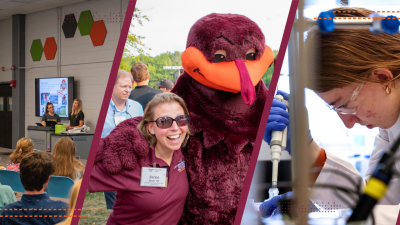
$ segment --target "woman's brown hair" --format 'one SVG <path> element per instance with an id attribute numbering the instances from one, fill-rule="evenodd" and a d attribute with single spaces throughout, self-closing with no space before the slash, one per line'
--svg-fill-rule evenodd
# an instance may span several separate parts
<path id="1" fill-rule="evenodd" d="M 317 92 L 326 92 L 336 88 L 343 87 L 351 84 L 363 82 L 385 83 L 389 83 L 400 77 L 400 34 L 398 33 L 391 35 L 384 33 L 372 33 L 369 29 L 359 28 L 353 28 L 349 29 L 336 29 L 332 32 L 328 33 L 320 33 L 318 29 L 310 31 L 307 37 L 306 46 L 310 48 L 314 48 L 319 55 L 316 57 L 316 81 L 311 84 L 310 88 Z M 337 17 L 367 17 L 372 11 L 361 8 L 351 8 L 343 7 L 334 9 L 333 11 Z M 389 69 L 395 78 L 384 81 L 373 80 L 369 77 L 372 72 L 378 69 Z"/>
<path id="2" fill-rule="evenodd" d="M 83 171 L 84 167 L 81 162 L 75 159 L 76 148 L 74 142 L 68 137 L 61 137 L 54 146 L 53 155 L 55 159 L 55 171 L 53 175 L 60 176 L 64 176 L 69 177 L 73 180 L 77 179 L 77 173 L 76 169 Z"/>
<path id="3" fill-rule="evenodd" d="M 29 138 L 24 138 L 26 137 L 19 139 L 16 145 L 16 148 L 10 156 L 10 160 L 15 164 L 16 164 L 20 163 L 21 159 L 27 154 L 33 152 L 34 146 L 32 140 Z"/>
<path id="4" fill-rule="evenodd" d="M 156 107 L 161 104 L 167 103 L 171 103 L 175 102 L 179 104 L 182 108 L 185 114 L 189 116 L 189 112 L 186 106 L 186 104 L 182 98 L 175 94 L 170 92 L 164 92 L 166 93 L 162 93 L 155 95 L 155 96 L 147 105 L 145 109 L 144 115 L 142 120 L 137 127 L 137 128 L 145 137 L 150 146 L 154 146 L 155 145 L 157 140 L 155 136 L 151 134 L 148 130 L 147 125 L 148 122 L 154 120 L 155 110 Z M 182 144 L 182 147 L 186 146 L 187 142 L 189 138 L 190 134 L 189 126 L 188 125 L 187 133 L 184 140 Z"/>
<path id="5" fill-rule="evenodd" d="M 54 105 L 52 103 L 48 102 L 46 106 L 46 113 L 48 114 L 49 113 L 48 108 L 49 105 L 53 105 L 54 108 Z"/>

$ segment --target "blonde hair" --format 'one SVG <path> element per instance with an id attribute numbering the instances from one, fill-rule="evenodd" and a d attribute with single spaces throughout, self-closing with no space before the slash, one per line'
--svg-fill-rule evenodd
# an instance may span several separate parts
<path id="1" fill-rule="evenodd" d="M 317 92 L 326 92 L 336 88 L 343 87 L 355 83 L 365 82 L 382 83 L 382 84 L 389 83 L 400 77 L 400 34 L 398 33 L 391 35 L 384 33 L 376 34 L 367 29 L 357 29 L 336 29 L 332 32 L 328 33 L 320 33 L 319 30 L 313 30 L 309 32 L 306 43 L 309 48 L 314 48 L 319 55 L 316 59 L 316 81 L 311 84 L 310 88 Z M 371 11 L 363 8 L 354 8 L 342 7 L 333 9 L 336 16 L 345 17 L 367 17 Z M 368 76 L 376 69 L 389 69 L 394 76 L 394 79 L 382 81 L 372 79 Z"/>
<path id="2" fill-rule="evenodd" d="M 79 99 L 74 99 L 73 103 L 74 102 L 77 101 L 78 103 L 78 109 L 76 113 L 77 114 L 81 111 L 83 110 L 82 101 Z M 71 115 L 74 115 L 74 111 L 75 112 L 73 108 L 73 107 L 72 105 Z"/>
<path id="3" fill-rule="evenodd" d="M 76 203 L 81 185 L 82 179 L 81 179 L 75 183 L 71 189 L 70 199 L 69 208 L 69 217 L 65 220 L 57 224 L 58 225 L 70 225 L 72 221 L 73 215 L 75 211 Z"/>
<path id="4" fill-rule="evenodd" d="M 186 106 L 186 104 L 182 98 L 175 94 L 170 92 L 163 92 L 165 93 L 160 93 L 155 95 L 153 99 L 147 104 L 142 121 L 138 124 L 137 129 L 143 134 L 147 141 L 150 147 L 155 145 L 157 141 L 156 137 L 149 132 L 147 127 L 147 123 L 154 120 L 155 110 L 156 107 L 161 104 L 167 103 L 171 103 L 175 102 L 179 104 L 182 108 L 185 114 L 189 116 L 189 112 Z M 187 142 L 189 138 L 190 134 L 189 126 L 188 125 L 187 133 L 184 140 L 182 144 L 182 147 L 186 146 Z"/>
<path id="5" fill-rule="evenodd" d="M 117 84 L 118 80 L 122 77 L 129 77 L 131 81 L 132 84 L 134 80 L 133 81 L 133 77 L 132 74 L 124 70 L 118 70 L 117 76 L 116 79 L 114 86 Z"/>
<path id="6" fill-rule="evenodd" d="M 55 161 L 55 171 L 53 175 L 59 176 L 63 176 L 70 177 L 74 181 L 77 177 L 76 168 L 82 171 L 84 170 L 84 167 L 82 163 L 75 159 L 76 148 L 74 142 L 68 137 L 61 137 L 57 142 L 54 147 L 53 154 Z"/>
<path id="7" fill-rule="evenodd" d="M 29 138 L 24 138 L 26 137 L 19 139 L 16 145 L 16 148 L 10 156 L 10 160 L 15 164 L 16 164 L 20 163 L 21 159 L 26 155 L 29 153 L 33 152 L 34 146 L 32 140 Z"/>

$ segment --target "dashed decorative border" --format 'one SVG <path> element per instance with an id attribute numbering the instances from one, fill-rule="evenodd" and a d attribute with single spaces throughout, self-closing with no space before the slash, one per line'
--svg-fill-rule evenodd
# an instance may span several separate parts
<path id="1" fill-rule="evenodd" d="M 357 13 L 355 12 L 362 13 L 360 12 L 365 13 L 372 13 L 370 12 L 374 13 L 376 12 L 379 13 L 387 13 L 385 12 L 390 13 L 400 13 L 400 11 L 389 11 L 391 10 L 385 11 L 348 11 L 342 10 L 344 11 L 333 11 L 333 13 Z"/>
<path id="2" fill-rule="evenodd" d="M 64 218 L 69 217 L 87 217 L 89 216 L 83 215 L 84 216 L 80 215 L 72 215 L 74 216 L 70 215 L 57 215 L 59 216 L 55 215 L 3 215 L 5 216 L 1 215 L 0 214 L 0 218 L 4 217 L 5 218 L 9 217 L 12 218 L 39 218 L 56 217 L 66 217 Z"/>
<path id="3" fill-rule="evenodd" d="M 400 19 L 400 18 L 396 17 L 392 18 L 388 18 L 372 17 L 335 17 L 333 18 L 334 20 L 337 19 L 342 19 L 344 20 L 349 19 L 347 20 L 356 19 L 379 19 L 377 20 L 382 19 L 390 19 L 388 20 L 393 19 Z M 314 19 L 331 19 L 333 19 L 332 18 L 328 18 L 314 17 Z"/>
<path id="4" fill-rule="evenodd" d="M 348 10 L 345 10 L 341 11 L 333 11 L 333 13 L 357 13 L 377 13 L 400 13 L 400 11 L 389 11 L 391 10 L 385 11 L 357 11 L 353 10 L 347 11 Z M 368 17 L 341 17 L 337 18 L 332 18 L 335 19 L 369 19 L 386 19 L 386 18 L 377 18 L 373 17 L 374 18 Z M 314 19 L 333 19 L 331 18 L 322 18 L 314 17 Z M 400 19 L 400 18 L 393 18 L 392 19 L 396 19 Z M 391 19 L 391 18 L 387 18 L 388 19 Z"/>
<path id="5" fill-rule="evenodd" d="M 41 210 L 46 211 L 46 210 L 53 211 L 67 211 L 67 210 L 69 211 L 74 210 L 74 211 L 78 210 L 79 211 L 83 210 L 87 210 L 89 211 L 91 210 L 96 211 L 94 210 L 103 211 L 101 210 L 105 211 L 107 209 L 94 209 L 96 208 L 90 209 L 91 208 L 85 209 L 87 208 L 81 209 L 62 209 L 64 208 L 58 209 L 37 209 L 35 208 L 31 209 L 33 208 L 27 209 L 19 209 L 13 208 L 15 209 L 0 209 L 0 211 L 4 210 L 5 211 L 33 211 L 31 210 L 36 211 L 43 211 Z"/>

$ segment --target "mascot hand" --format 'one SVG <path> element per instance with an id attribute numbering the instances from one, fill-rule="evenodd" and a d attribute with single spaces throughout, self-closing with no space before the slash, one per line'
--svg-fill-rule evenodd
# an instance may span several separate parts
<path id="1" fill-rule="evenodd" d="M 149 151 L 149 147 L 148 143 L 145 138 L 136 128 L 140 121 L 141 121 L 142 117 L 137 117 L 129 119 L 122 122 L 116 127 L 112 131 L 109 135 L 101 139 L 99 145 L 98 149 L 96 154 L 95 163 L 102 161 L 103 165 L 107 172 L 111 174 L 115 174 L 119 172 L 123 169 L 128 170 L 133 170 L 136 166 L 138 157 L 142 157 L 147 155 Z"/>

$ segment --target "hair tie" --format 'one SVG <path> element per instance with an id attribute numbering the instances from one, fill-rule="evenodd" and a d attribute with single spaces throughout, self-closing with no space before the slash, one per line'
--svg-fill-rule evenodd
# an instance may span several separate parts
<path id="1" fill-rule="evenodd" d="M 22 152 L 22 148 L 20 148 L 19 151 Z"/>

